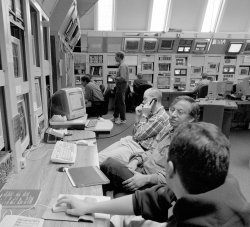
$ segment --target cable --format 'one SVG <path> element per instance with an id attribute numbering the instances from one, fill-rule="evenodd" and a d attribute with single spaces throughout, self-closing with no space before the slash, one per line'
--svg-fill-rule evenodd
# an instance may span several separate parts
<path id="1" fill-rule="evenodd" d="M 97 140 L 103 139 L 112 138 L 121 134 L 127 130 L 133 125 L 134 125 L 134 122 L 127 127 L 127 128 L 120 132 L 114 135 L 100 138 L 97 138 Z"/>

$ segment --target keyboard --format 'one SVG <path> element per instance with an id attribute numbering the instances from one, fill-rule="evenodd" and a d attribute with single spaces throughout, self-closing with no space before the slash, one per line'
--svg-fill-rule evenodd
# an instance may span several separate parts
<path id="1" fill-rule="evenodd" d="M 85 126 L 85 127 L 89 128 L 90 127 L 95 127 L 98 122 L 98 119 L 89 119 L 91 120 L 87 120 Z"/>
<path id="2" fill-rule="evenodd" d="M 77 146 L 76 144 L 62 141 L 57 141 L 54 147 L 51 157 L 51 161 L 57 163 L 74 163 L 76 158 L 77 152 Z"/>

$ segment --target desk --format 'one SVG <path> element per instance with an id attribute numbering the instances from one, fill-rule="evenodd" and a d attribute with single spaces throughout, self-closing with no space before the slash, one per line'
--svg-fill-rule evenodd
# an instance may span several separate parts
<path id="1" fill-rule="evenodd" d="M 193 94 L 193 91 L 179 91 L 172 89 L 160 89 L 162 93 L 162 105 L 163 105 L 165 109 L 169 109 L 170 105 L 177 96 L 185 95 L 190 96 L 194 95 Z"/>
<path id="2" fill-rule="evenodd" d="M 71 184 L 65 172 L 58 172 L 57 168 L 69 165 L 63 164 L 55 164 L 50 162 L 50 158 L 54 145 L 50 144 L 45 144 L 41 147 L 29 154 L 26 168 L 19 173 L 10 175 L 8 181 L 4 187 L 4 189 L 41 189 L 41 193 L 37 204 L 48 206 L 51 199 L 56 197 L 60 194 L 72 194 L 95 195 L 102 195 L 102 186 L 95 186 L 79 188 L 74 188 Z M 99 165 L 97 149 L 97 146 L 78 146 L 78 149 L 76 161 L 73 166 L 80 166 Z M 43 227 L 78 227 L 109 226 L 109 221 L 105 220 L 95 220 L 95 224 L 88 223 L 66 222 L 53 221 L 45 220 Z M 35 208 L 24 212 L 22 215 L 41 218 L 47 207 L 37 205 Z M 19 214 L 24 210 L 20 209 L 12 209 L 12 214 Z M 4 208 L 3 213 L 6 211 Z"/>
<path id="3" fill-rule="evenodd" d="M 221 128 L 222 131 L 228 138 L 230 133 L 231 124 L 233 117 L 234 112 L 237 108 L 237 104 L 233 101 L 229 100 L 208 100 L 204 98 L 205 99 L 201 99 L 197 100 L 200 107 L 201 107 L 201 111 L 200 120 L 203 121 L 216 124 L 217 126 Z"/>

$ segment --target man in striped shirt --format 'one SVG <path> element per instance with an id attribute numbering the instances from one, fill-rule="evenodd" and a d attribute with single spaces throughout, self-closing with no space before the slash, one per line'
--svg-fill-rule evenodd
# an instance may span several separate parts
<path id="1" fill-rule="evenodd" d="M 99 159 L 100 163 L 104 162 L 107 158 L 111 157 L 116 159 L 127 163 L 131 155 L 135 154 L 149 150 L 152 146 L 157 135 L 163 128 L 167 124 L 168 116 L 164 108 L 161 103 L 162 95 L 161 91 L 155 88 L 151 88 L 146 90 L 144 94 L 144 99 L 142 104 L 136 108 L 136 121 L 134 125 L 133 136 L 128 136 L 121 139 L 115 143 L 105 149 L 99 153 Z"/>

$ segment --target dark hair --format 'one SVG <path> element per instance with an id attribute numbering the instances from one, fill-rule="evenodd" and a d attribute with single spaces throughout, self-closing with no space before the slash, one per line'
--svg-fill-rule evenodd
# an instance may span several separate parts
<path id="1" fill-rule="evenodd" d="M 90 80 L 89 76 L 85 75 L 86 76 L 81 77 L 81 81 L 84 82 L 85 82 L 89 83 L 90 81 Z"/>
<path id="2" fill-rule="evenodd" d="M 197 122 L 195 123 L 185 123 L 179 126 L 175 131 L 169 148 L 168 161 L 172 161 L 174 166 L 174 171 L 178 173 L 185 189 L 192 194 L 196 194 L 203 193 L 218 187 L 224 183 L 228 172 L 230 155 L 229 141 L 221 132 L 218 127 L 212 124 L 203 122 Z"/>
<path id="3" fill-rule="evenodd" d="M 176 103 L 182 100 L 186 101 L 190 103 L 191 103 L 192 107 L 191 111 L 189 115 L 195 120 L 193 121 L 198 121 L 200 116 L 200 108 L 198 104 L 192 97 L 188 96 L 179 96 L 175 98 L 171 104 L 170 107 L 174 106 Z"/>
<path id="4" fill-rule="evenodd" d="M 124 52 L 120 51 L 116 53 L 116 56 L 120 58 L 122 60 L 123 60 L 125 55 Z"/>
<path id="5" fill-rule="evenodd" d="M 203 73 L 201 74 L 202 78 L 203 79 L 207 79 L 208 78 L 208 74 L 207 73 Z"/>

